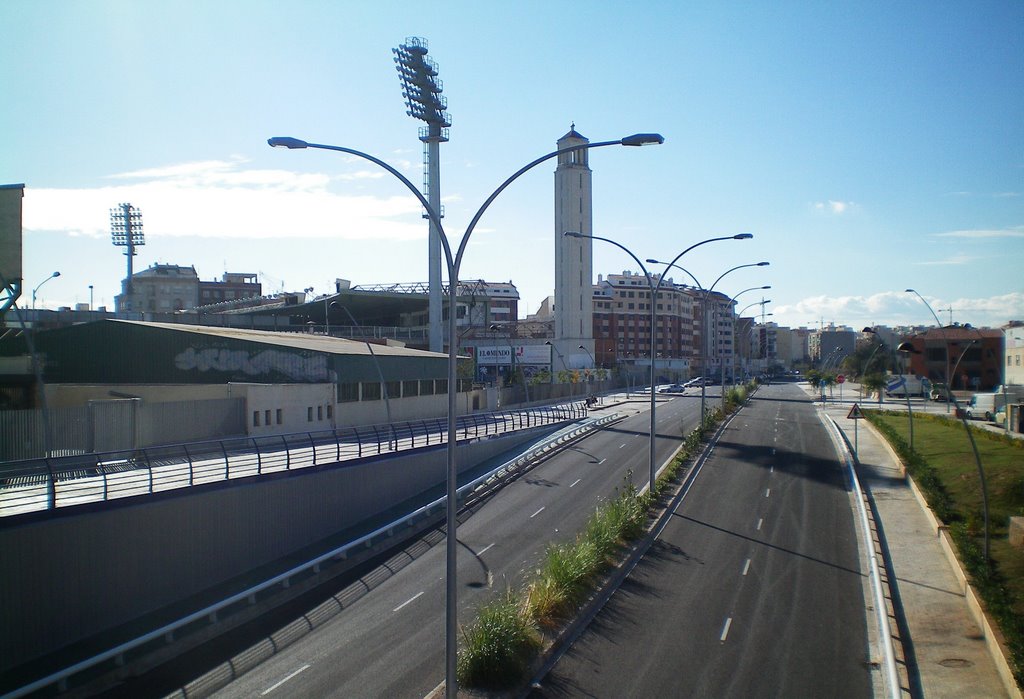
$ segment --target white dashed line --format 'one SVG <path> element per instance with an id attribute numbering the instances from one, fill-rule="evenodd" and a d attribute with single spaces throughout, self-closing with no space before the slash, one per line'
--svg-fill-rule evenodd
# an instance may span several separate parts
<path id="1" fill-rule="evenodd" d="M 307 664 L 293 672 L 272 686 L 261 692 L 261 696 L 265 696 L 302 672 L 311 666 Z"/>
<path id="2" fill-rule="evenodd" d="M 393 609 L 393 612 L 397 612 L 409 604 L 417 599 L 424 594 L 424 591 L 421 591 L 408 600 L 403 603 L 397 607 Z"/>
<path id="3" fill-rule="evenodd" d="M 571 488 L 573 487 L 580 482 L 581 482 L 582 479 L 578 479 L 572 483 L 569 487 Z"/>
<path id="4" fill-rule="evenodd" d="M 607 459 L 606 458 L 602 458 L 598 463 L 597 465 L 600 465 L 606 462 Z"/>
<path id="5" fill-rule="evenodd" d="M 532 518 L 536 516 L 545 509 L 545 507 L 541 507 L 541 508 L 531 515 L 530 518 Z"/>
<path id="6" fill-rule="evenodd" d="M 757 525 L 757 531 L 760 531 L 762 527 L 763 521 L 764 521 L 763 518 L 761 519 L 759 519 Z"/>
<path id="7" fill-rule="evenodd" d="M 746 561 L 742 572 L 742 576 L 746 576 L 748 573 L 750 567 L 751 561 L 751 559 L 746 559 Z"/>
<path id="8" fill-rule="evenodd" d="M 480 556 L 482 555 L 496 544 L 493 543 L 489 545 L 480 550 L 480 551 L 475 555 Z"/>
<path id="9" fill-rule="evenodd" d="M 769 487 L 765 492 L 765 496 L 766 498 L 770 497 L 770 494 L 771 490 Z"/>
<path id="10" fill-rule="evenodd" d="M 727 638 L 731 624 L 731 617 L 726 620 L 720 639 L 721 642 L 725 642 Z"/>

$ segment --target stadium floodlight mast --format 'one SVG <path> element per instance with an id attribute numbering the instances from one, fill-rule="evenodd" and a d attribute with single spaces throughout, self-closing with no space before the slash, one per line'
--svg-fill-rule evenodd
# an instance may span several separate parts
<path id="1" fill-rule="evenodd" d="M 456 410 L 458 336 L 455 307 L 459 278 L 459 272 L 470 238 L 482 216 L 497 197 L 513 182 L 525 173 L 544 162 L 564 154 L 613 145 L 630 146 L 664 144 L 664 137 L 656 133 L 640 133 L 613 140 L 580 144 L 552 151 L 526 164 L 506 179 L 485 200 L 470 220 L 454 254 L 445 234 L 439 213 L 413 183 L 393 166 L 367 153 L 346 147 L 311 143 L 291 137 L 271 137 L 267 145 L 292 149 L 321 149 L 349 154 L 369 161 L 387 171 L 398 180 L 417 198 L 439 230 L 449 278 L 448 351 L 448 391 L 446 525 L 446 698 L 453 699 L 457 696 L 456 664 L 457 660 L 457 548 L 456 529 L 457 523 Z"/>
<path id="2" fill-rule="evenodd" d="M 656 299 L 666 275 L 660 275 L 656 284 L 652 275 L 636 255 L 630 250 L 616 241 L 598 236 L 586 235 L 579 232 L 567 231 L 563 235 L 576 238 L 589 238 L 606 242 L 624 251 L 641 267 L 650 290 L 650 345 L 649 349 L 650 371 L 650 426 L 649 449 L 649 490 L 653 496 L 656 488 L 655 440 L 656 436 L 656 410 L 655 387 L 656 371 L 655 367 L 656 349 L 656 339 L 655 335 L 657 318 L 656 312 L 657 304 Z M 688 252 L 699 246 L 716 241 L 750 239 L 754 235 L 750 233 L 742 233 L 731 236 L 724 236 L 707 239 L 694 244 L 680 252 L 666 267 L 666 271 Z"/>
<path id="3" fill-rule="evenodd" d="M 132 281 L 133 271 L 133 258 L 137 253 L 135 248 L 145 244 L 141 211 L 129 203 L 122 203 L 110 210 L 112 245 L 127 248 L 124 254 L 127 256 L 127 273 L 125 291 L 130 306 L 132 305 L 133 285 Z"/>
<path id="4" fill-rule="evenodd" d="M 424 145 L 424 161 L 423 192 L 439 220 L 444 214 L 440 201 L 439 143 L 449 141 L 450 116 L 447 110 L 447 99 L 442 95 L 443 85 L 439 78 L 437 64 L 427 56 L 428 46 L 426 39 L 409 36 L 402 45 L 392 50 L 402 88 L 408 115 L 425 122 L 426 126 L 420 129 L 419 138 Z M 442 288 L 441 273 L 442 244 L 440 240 L 441 228 L 429 214 L 424 214 L 429 220 L 428 255 L 428 324 L 429 350 L 436 352 L 443 352 Z"/>

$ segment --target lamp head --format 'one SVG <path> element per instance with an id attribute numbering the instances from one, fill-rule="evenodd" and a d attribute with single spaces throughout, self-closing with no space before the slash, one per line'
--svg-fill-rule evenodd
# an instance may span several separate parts
<path id="1" fill-rule="evenodd" d="M 579 232 L 575 231 L 565 231 L 563 235 L 569 237 L 577 238 L 581 238 L 588 237 Z"/>
<path id="2" fill-rule="evenodd" d="M 765 285 L 767 286 L 762 286 L 761 289 L 763 289 L 767 290 L 772 288 L 772 286 L 770 285 Z"/>
<path id="3" fill-rule="evenodd" d="M 282 147 L 290 149 L 304 149 L 308 147 L 308 143 L 298 139 L 290 137 L 273 137 L 268 140 L 268 144 L 272 147 Z"/>
<path id="4" fill-rule="evenodd" d="M 869 327 L 864 327 L 862 330 L 863 333 L 877 334 L 877 333 L 873 328 Z"/>
<path id="5" fill-rule="evenodd" d="M 766 261 L 761 261 L 763 262 L 756 263 L 756 266 L 762 267 L 765 266 L 769 266 L 770 264 L 770 262 Z"/>
<path id="6" fill-rule="evenodd" d="M 914 289 L 910 288 L 909 288 L 905 290 L 905 293 L 917 293 Z"/>
<path id="7" fill-rule="evenodd" d="M 665 264 L 657 260 L 652 258 L 648 258 L 644 261 L 649 264 Z"/>
<path id="8" fill-rule="evenodd" d="M 916 350 L 911 342 L 901 342 L 897 347 L 897 351 L 905 353 L 917 354 L 921 354 L 920 350 Z"/>
<path id="9" fill-rule="evenodd" d="M 51 276 L 51 277 L 55 278 L 61 276 L 61 272 L 59 271 L 54 271 Z"/>
<path id="10" fill-rule="evenodd" d="M 664 143 L 664 137 L 656 133 L 641 133 L 631 135 L 623 138 L 620 142 L 622 146 L 635 146 L 656 145 Z"/>
<path id="11" fill-rule="evenodd" d="M 749 239 L 753 238 L 753 234 L 751 233 L 739 233 L 741 234 L 734 235 L 733 238 L 734 239 L 740 240 L 745 239 Z"/>

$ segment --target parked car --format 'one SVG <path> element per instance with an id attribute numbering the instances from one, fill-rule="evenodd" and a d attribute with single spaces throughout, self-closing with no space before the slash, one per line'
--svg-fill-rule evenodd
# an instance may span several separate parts
<path id="1" fill-rule="evenodd" d="M 685 387 L 680 384 L 672 384 L 668 386 L 660 389 L 659 388 L 659 393 L 682 393 L 685 391 Z"/>

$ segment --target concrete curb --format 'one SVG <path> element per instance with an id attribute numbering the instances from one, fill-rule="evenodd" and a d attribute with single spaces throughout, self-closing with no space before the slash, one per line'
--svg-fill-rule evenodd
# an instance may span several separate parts
<path id="1" fill-rule="evenodd" d="M 970 584 L 959 558 L 947 525 L 942 524 L 934 514 L 912 476 L 908 474 L 902 461 L 888 442 L 870 421 L 864 420 L 865 424 L 888 452 L 895 463 L 899 465 L 915 499 L 935 531 L 943 551 L 963 592 L 970 614 L 984 634 L 986 646 L 995 664 L 1002 683 L 1010 696 L 1016 699 L 1024 699 L 1008 662 L 1008 652 L 1002 635 L 998 628 L 992 624 L 984 610 L 981 601 Z"/>

